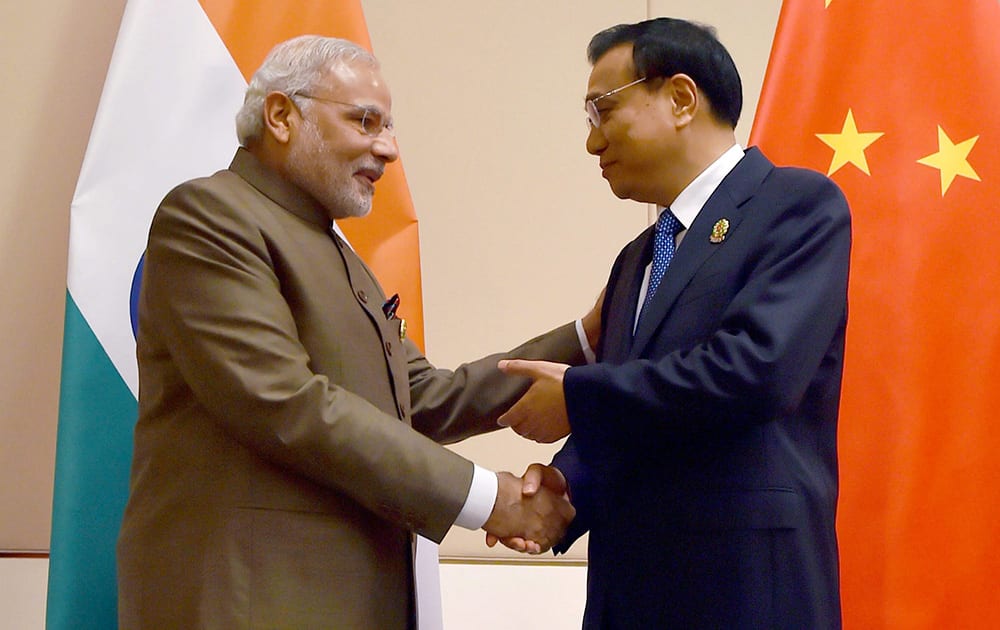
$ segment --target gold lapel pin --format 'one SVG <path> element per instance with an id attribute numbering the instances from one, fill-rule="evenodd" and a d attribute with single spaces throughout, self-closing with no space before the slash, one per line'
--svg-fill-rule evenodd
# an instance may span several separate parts
<path id="1" fill-rule="evenodd" d="M 728 219 L 722 218 L 714 224 L 710 238 L 710 242 L 714 244 L 722 243 L 726 237 L 730 226 Z"/>
<path id="2" fill-rule="evenodd" d="M 399 320 L 399 338 L 401 342 L 405 340 L 407 331 L 407 324 L 405 319 L 401 318 Z"/>

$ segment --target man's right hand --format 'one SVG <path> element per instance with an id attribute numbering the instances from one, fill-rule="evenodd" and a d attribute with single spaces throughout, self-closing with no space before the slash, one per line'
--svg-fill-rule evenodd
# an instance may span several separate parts
<path id="1" fill-rule="evenodd" d="M 530 465 L 521 480 L 507 472 L 498 473 L 499 491 L 493 512 L 484 527 L 487 532 L 486 543 L 491 547 L 500 542 L 517 551 L 537 554 L 548 550 L 562 538 L 568 525 L 575 516 L 575 508 L 570 504 L 567 483 L 561 472 L 556 468 L 535 463 Z"/>

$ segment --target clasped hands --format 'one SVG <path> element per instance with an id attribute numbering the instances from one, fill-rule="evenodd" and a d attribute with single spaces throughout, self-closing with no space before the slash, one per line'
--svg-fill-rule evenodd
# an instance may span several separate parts
<path id="1" fill-rule="evenodd" d="M 537 554 L 548 550 L 562 538 L 568 525 L 575 516 L 575 508 L 570 504 L 567 481 L 557 468 L 531 463 L 521 480 L 507 472 L 498 473 L 499 490 L 493 513 L 485 525 L 487 546 L 494 547 L 498 541 L 517 551 Z M 569 428 L 562 388 L 562 376 L 568 365 L 537 361 L 507 360 L 499 362 L 499 367 L 504 373 L 531 377 L 534 381 L 522 398 L 497 420 L 500 425 L 510 427 L 522 436 L 541 442 L 552 442 L 568 434 Z"/>
<path id="2" fill-rule="evenodd" d="M 487 531 L 486 542 L 489 547 L 494 547 L 498 541 L 517 551 L 536 554 L 546 551 L 561 540 L 569 524 L 575 516 L 576 510 L 570 503 L 566 479 L 558 469 L 540 464 L 531 464 L 521 479 L 507 472 L 498 473 L 498 494 L 492 513 L 482 528 Z"/>
<path id="3" fill-rule="evenodd" d="M 493 547 L 499 542 L 518 551 L 537 554 L 549 549 L 562 538 L 576 511 L 570 503 L 567 480 L 557 468 L 531 463 L 521 480 L 506 472 L 498 473 L 499 490 L 493 512 L 485 525 L 487 546 Z M 521 436 L 540 442 L 553 442 L 569 434 L 570 428 L 563 387 L 563 378 L 568 365 L 559 363 L 515 359 L 499 361 L 498 368 L 506 374 L 529 377 L 533 382 L 523 397 L 498 419 L 498 424 L 510 427 Z M 599 339 L 605 291 L 601 291 L 593 307 L 581 320 L 590 348 L 596 348 Z"/>

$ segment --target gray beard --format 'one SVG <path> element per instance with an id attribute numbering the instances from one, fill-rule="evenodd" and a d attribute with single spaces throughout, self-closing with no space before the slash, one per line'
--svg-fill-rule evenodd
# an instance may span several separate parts
<path id="1" fill-rule="evenodd" d="M 330 152 L 325 146 L 319 134 L 318 128 L 311 121 L 303 121 L 303 133 L 308 135 L 309 142 L 299 142 L 289 152 L 286 168 L 290 181 L 307 192 L 326 208 L 331 219 L 341 219 L 353 217 L 363 217 L 371 212 L 373 194 L 367 190 L 359 191 L 352 172 L 348 171 L 327 173 L 325 177 L 316 177 L 308 174 L 317 170 L 315 165 L 327 162 L 331 159 Z"/>

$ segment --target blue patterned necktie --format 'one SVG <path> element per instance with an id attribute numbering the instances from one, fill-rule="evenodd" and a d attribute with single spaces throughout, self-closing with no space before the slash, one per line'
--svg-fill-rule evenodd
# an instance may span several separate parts
<path id="1" fill-rule="evenodd" d="M 674 255 L 676 235 L 684 227 L 668 208 L 662 211 L 658 219 L 655 230 L 653 256 L 648 288 L 642 308 L 643 313 L 651 301 L 667 268 L 670 264 Z"/>

